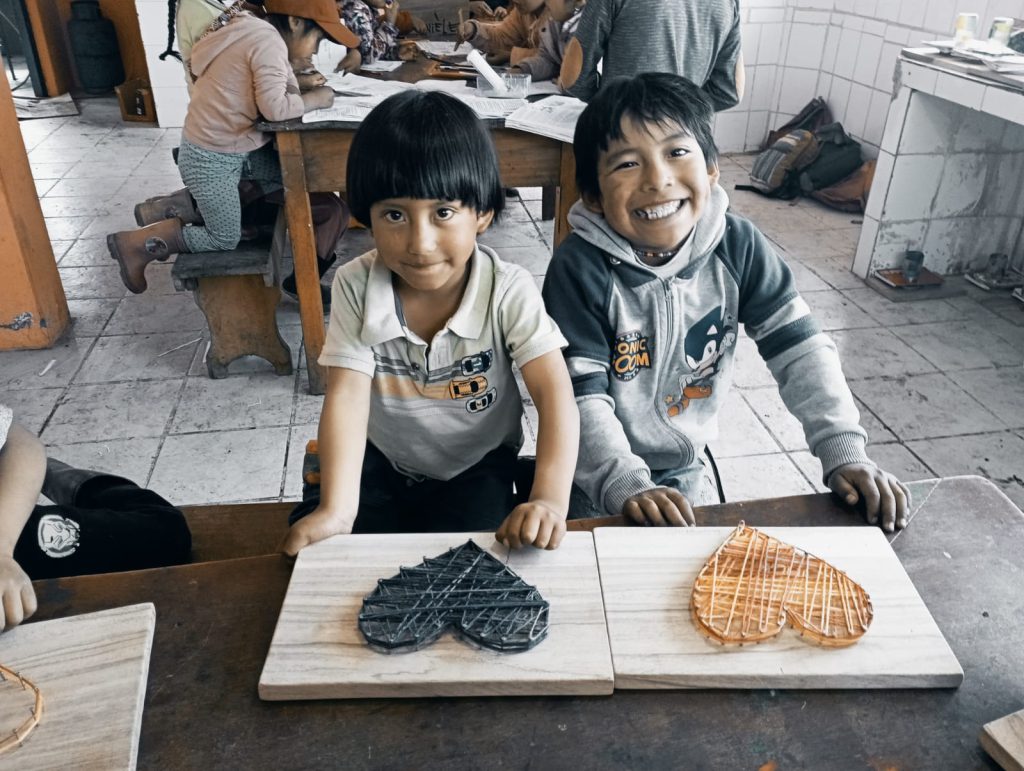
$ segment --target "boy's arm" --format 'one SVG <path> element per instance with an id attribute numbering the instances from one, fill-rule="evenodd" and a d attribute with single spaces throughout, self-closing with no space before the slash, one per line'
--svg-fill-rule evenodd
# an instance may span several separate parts
<path id="1" fill-rule="evenodd" d="M 579 443 L 579 416 L 565 363 L 559 350 L 552 350 L 526 363 L 521 371 L 529 393 L 537 409 L 539 418 L 535 476 L 528 503 L 517 506 L 496 532 L 496 538 L 514 549 L 531 543 L 539 548 L 556 549 L 563 537 Z"/>
<path id="2" fill-rule="evenodd" d="M 328 385 L 318 429 L 318 446 L 321 476 L 320 504 L 312 513 L 295 523 L 290 529 L 281 550 L 292 557 L 305 546 L 339 533 L 350 533 L 358 511 L 361 473 L 366 442 L 370 403 L 371 377 L 361 372 L 349 369 L 329 367 Z"/>
<path id="3" fill-rule="evenodd" d="M 611 514 L 620 514 L 629 499 L 655 488 L 649 468 L 643 459 L 633 453 L 629 440 L 615 412 L 615 403 L 609 392 L 609 372 L 614 334 L 608 316 L 611 277 L 601 257 L 584 260 L 560 247 L 549 267 L 544 281 L 543 296 L 548 311 L 558 324 L 569 343 L 565 355 L 580 416 L 580 448 L 575 481 L 598 507 Z"/>
<path id="4" fill-rule="evenodd" d="M 740 19 L 738 2 L 733 1 L 734 11 L 733 24 L 723 44 L 717 53 L 710 75 L 701 89 L 710 100 L 716 112 L 728 109 L 738 104 L 742 98 L 745 76 L 741 46 Z"/>
<path id="5" fill-rule="evenodd" d="M 514 47 L 522 45 L 528 38 L 529 29 L 525 19 L 517 9 L 513 9 L 502 21 L 491 23 L 481 23 L 471 20 L 466 22 L 467 27 L 472 27 L 471 34 L 467 36 L 467 40 L 474 48 L 478 48 L 488 54 L 501 54 L 507 58 Z"/>
<path id="6" fill-rule="evenodd" d="M 13 627 L 36 611 L 36 598 L 29 577 L 13 558 L 14 548 L 39 496 L 46 470 L 46 457 L 41 441 L 21 426 L 14 424 L 9 430 L 6 441 L 0 451 L 0 629 Z"/>
<path id="7" fill-rule="evenodd" d="M 878 469 L 866 454 L 866 434 L 859 424 L 859 413 L 842 371 L 837 350 L 832 340 L 820 330 L 806 303 L 796 291 L 789 268 L 768 244 L 763 235 L 748 223 L 743 223 L 750 231 L 750 247 L 741 262 L 726 261 L 740 285 L 740 321 L 744 323 L 779 386 L 780 394 L 789 411 L 801 421 L 810 451 L 821 461 L 825 483 L 853 504 L 861 494 L 865 499 L 867 519 L 874 523 L 881 512 L 883 526 L 896 526 L 905 519 L 909 498 L 904 487 L 895 478 Z"/>
<path id="8" fill-rule="evenodd" d="M 255 102 L 260 113 L 267 121 L 283 121 L 301 117 L 306 110 L 330 105 L 318 103 L 327 100 L 321 92 L 324 87 L 313 89 L 300 97 L 298 85 L 287 57 L 287 48 L 282 38 L 271 28 L 252 48 L 250 55 L 250 66 L 252 74 Z M 310 106 L 310 100 L 318 100 L 317 104 Z"/>
<path id="9" fill-rule="evenodd" d="M 568 94 L 584 101 L 589 100 L 597 91 L 600 85 L 600 75 L 596 67 L 604 57 L 614 21 L 616 0 L 589 0 L 582 14 L 576 32 L 567 45 L 561 65 L 560 82 L 563 90 Z"/>
<path id="10" fill-rule="evenodd" d="M 543 81 L 553 79 L 559 72 L 561 58 L 558 48 L 557 41 L 561 26 L 557 21 L 550 19 L 547 23 L 541 35 L 539 46 L 535 54 L 517 62 L 515 66 L 525 73 L 531 75 L 532 81 Z"/>

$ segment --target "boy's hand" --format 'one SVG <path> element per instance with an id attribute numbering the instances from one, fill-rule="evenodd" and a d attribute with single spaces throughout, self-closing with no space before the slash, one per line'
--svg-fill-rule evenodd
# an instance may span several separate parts
<path id="1" fill-rule="evenodd" d="M 300 92 L 305 92 L 310 91 L 318 87 L 325 85 L 326 79 L 324 75 L 317 71 L 295 74 L 299 86 Z"/>
<path id="2" fill-rule="evenodd" d="M 344 513 L 326 509 L 321 506 L 308 515 L 292 525 L 280 548 L 287 555 L 293 557 L 305 546 L 318 542 L 334 535 L 351 533 L 355 517 Z"/>
<path id="3" fill-rule="evenodd" d="M 331 107 L 333 105 L 334 97 L 333 89 L 328 86 L 320 86 L 301 94 L 305 111 L 308 112 L 312 110 Z"/>
<path id="4" fill-rule="evenodd" d="M 396 23 L 399 11 L 399 4 L 398 0 L 393 0 L 395 1 L 385 5 L 384 12 L 384 17 L 385 21 L 393 25 Z"/>
<path id="5" fill-rule="evenodd" d="M 552 550 L 558 547 L 566 531 L 565 516 L 557 513 L 554 508 L 542 501 L 537 500 L 518 505 L 504 521 L 495 534 L 497 540 L 512 549 L 517 549 L 530 544 L 538 548 Z"/>
<path id="6" fill-rule="evenodd" d="M 842 466 L 833 471 L 828 481 L 828 485 L 832 491 L 844 499 L 847 504 L 854 505 L 863 498 L 866 518 L 870 524 L 879 523 L 883 529 L 889 532 L 906 527 L 911 498 L 909 490 L 894 476 L 877 467 L 859 463 L 855 463 Z"/>
<path id="7" fill-rule="evenodd" d="M 428 32 L 428 26 L 423 18 L 413 15 L 411 18 L 411 22 L 414 32 L 425 36 Z"/>
<path id="8" fill-rule="evenodd" d="M 335 68 L 335 72 L 355 73 L 360 69 L 362 61 L 362 55 L 358 49 L 350 49 Z"/>
<path id="9" fill-rule="evenodd" d="M 622 514 L 637 523 L 658 526 L 695 526 L 695 518 L 691 505 L 685 496 L 674 488 L 656 487 L 633 496 L 626 500 L 622 510 Z"/>
<path id="10" fill-rule="evenodd" d="M 0 631 L 14 627 L 34 614 L 37 608 L 37 601 L 30 579 L 17 562 L 12 557 L 4 556 L 0 558 Z"/>

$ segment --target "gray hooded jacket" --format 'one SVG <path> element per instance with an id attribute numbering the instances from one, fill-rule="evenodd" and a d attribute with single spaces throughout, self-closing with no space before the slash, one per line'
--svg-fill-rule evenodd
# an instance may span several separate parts
<path id="1" fill-rule="evenodd" d="M 716 184 L 708 208 L 694 229 L 691 260 L 676 276 L 665 280 L 635 260 L 629 243 L 613 230 L 604 218 L 577 203 L 568 217 L 575 232 L 556 250 L 542 290 L 547 308 L 570 343 L 565 352 L 581 417 L 581 440 L 576 482 L 599 508 L 617 515 L 628 498 L 660 484 L 671 484 L 694 500 L 704 446 L 718 436 L 718 414 L 732 383 L 738 326 L 741 322 L 777 381 L 785 405 L 802 423 L 809 448 L 821 460 L 826 480 L 837 467 L 852 462 L 870 463 L 865 453 L 866 434 L 859 425 L 859 415 L 843 375 L 834 342 L 820 330 L 794 286 L 790 270 L 754 225 L 741 217 L 726 213 L 728 198 Z"/>

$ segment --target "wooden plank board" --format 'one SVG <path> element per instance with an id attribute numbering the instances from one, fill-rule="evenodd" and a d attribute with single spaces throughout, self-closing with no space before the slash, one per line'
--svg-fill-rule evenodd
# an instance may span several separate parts
<path id="1" fill-rule="evenodd" d="M 135 769 L 156 613 L 151 602 L 52 620 L 24 624 L 0 635 L 0 661 L 39 686 L 44 700 L 42 720 L 22 745 L 0 756 L 0 764 L 23 771 L 73 766 L 77 769 Z M 27 716 L 31 693 L 23 692 L 16 684 L 0 684 L 0 731 L 19 725 Z"/>
<path id="2" fill-rule="evenodd" d="M 340 535 L 303 549 L 296 562 L 259 684 L 260 698 L 268 700 L 332 698 L 610 694 L 613 689 L 613 674 L 593 540 L 590 533 L 568 533 L 557 551 L 522 549 L 508 556 L 508 566 L 528 583 L 535 586 L 550 604 L 548 636 L 531 650 L 517 654 L 477 649 L 447 633 L 432 645 L 416 651 L 388 654 L 369 649 L 356 623 L 364 597 L 374 591 L 378 580 L 396 575 L 401 566 L 413 566 L 472 539 L 504 562 L 509 551 L 489 534 Z"/>
<path id="3" fill-rule="evenodd" d="M 989 755 L 998 762 L 1005 771 L 1024 771 L 1024 709 L 984 725 L 979 738 L 980 743 Z"/>
<path id="4" fill-rule="evenodd" d="M 876 688 L 957 687 L 963 680 L 963 670 L 879 528 L 836 527 L 762 528 L 767 533 L 829 561 L 864 587 L 871 597 L 875 615 L 870 629 L 854 646 L 827 650 L 807 642 L 788 626 L 776 637 L 754 646 L 720 646 L 699 633 L 690 614 L 692 586 L 701 567 L 732 532 L 732 528 L 698 528 L 680 529 L 599 529 L 594 532 L 605 602 L 617 688 Z"/>

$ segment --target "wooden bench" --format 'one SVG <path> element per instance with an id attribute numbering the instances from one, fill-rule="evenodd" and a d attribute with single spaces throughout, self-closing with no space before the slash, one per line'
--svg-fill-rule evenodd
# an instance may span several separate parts
<path id="1" fill-rule="evenodd" d="M 215 379 L 227 377 L 229 364 L 240 356 L 256 355 L 270 362 L 278 375 L 293 375 L 291 352 L 278 330 L 275 311 L 281 296 L 280 285 L 280 257 L 284 240 L 284 221 L 279 219 L 273 242 L 269 247 L 267 242 L 243 242 L 232 252 L 183 253 L 178 255 L 172 269 L 172 277 L 177 291 L 192 291 L 196 303 L 206 317 L 211 339 L 206 361 L 209 376 Z"/>

